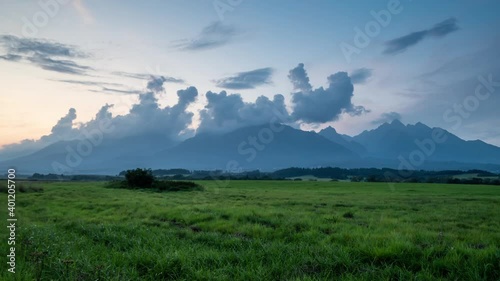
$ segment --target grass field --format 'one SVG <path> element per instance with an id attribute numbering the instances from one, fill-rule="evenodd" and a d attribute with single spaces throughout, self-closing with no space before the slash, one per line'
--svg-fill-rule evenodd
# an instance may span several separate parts
<path id="1" fill-rule="evenodd" d="M 354 183 L 336 182 L 252 181 L 232 181 L 222 188 L 214 181 L 202 181 L 205 191 L 155 193 L 144 191 L 108 189 L 101 183 L 44 183 L 42 192 L 18 193 L 16 211 L 18 223 L 16 242 L 17 257 L 16 274 L 10 274 L 4 261 L 0 280 L 324 280 L 500 280 L 500 188 L 496 186 L 421 184 Z M 8 253 L 7 234 L 3 226 L 0 250 L 5 260 Z M 2 219 L 6 225 L 7 197 L 2 192 Z"/>

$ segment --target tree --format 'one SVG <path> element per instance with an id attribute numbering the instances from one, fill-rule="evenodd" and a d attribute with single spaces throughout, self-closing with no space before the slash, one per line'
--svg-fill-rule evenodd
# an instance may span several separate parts
<path id="1" fill-rule="evenodd" d="M 151 169 L 142 169 L 138 168 L 134 170 L 127 170 L 125 174 L 125 177 L 128 185 L 132 187 L 143 188 L 151 188 L 154 181 L 154 177 Z"/>

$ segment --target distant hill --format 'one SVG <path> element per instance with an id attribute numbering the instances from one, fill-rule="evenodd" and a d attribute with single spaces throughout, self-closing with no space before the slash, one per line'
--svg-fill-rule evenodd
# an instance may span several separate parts
<path id="1" fill-rule="evenodd" d="M 478 140 L 474 141 L 466 141 L 443 129 L 439 128 L 431 128 L 421 123 L 406 126 L 396 119 L 391 123 L 385 123 L 374 130 L 366 131 L 354 137 L 354 141 L 358 142 L 366 148 L 369 156 L 381 159 L 396 159 L 401 156 L 409 160 L 411 152 L 417 160 L 416 154 L 422 155 L 421 152 L 425 155 L 425 160 L 431 162 L 454 162 L 471 163 L 494 164 L 500 164 L 500 148 L 483 142 Z"/>
<path id="2" fill-rule="evenodd" d="M 339 134 L 335 129 L 330 126 L 317 133 L 320 135 L 333 142 L 343 146 L 357 153 L 362 156 L 367 154 L 367 152 L 366 148 L 362 145 L 353 140 L 350 136 L 344 135 Z"/>
<path id="3" fill-rule="evenodd" d="M 174 166 L 189 167 L 193 169 L 227 169 L 228 163 L 237 162 L 242 169 L 260 169 L 267 170 L 283 168 L 296 165 L 308 167 L 326 165 L 338 165 L 348 161 L 360 160 L 359 156 L 354 152 L 343 146 L 332 142 L 313 132 L 307 132 L 284 126 L 282 131 L 272 133 L 272 140 L 268 141 L 266 135 L 262 141 L 259 137 L 263 131 L 270 132 L 269 126 L 251 126 L 253 127 L 242 128 L 226 134 L 200 134 L 158 154 L 154 165 L 165 167 Z M 251 139 L 256 139 L 257 145 L 251 145 Z"/>
<path id="4" fill-rule="evenodd" d="M 15 167 L 19 173 L 54 173 L 59 174 L 63 172 L 71 174 L 81 173 L 90 174 L 114 174 L 128 167 L 135 167 L 142 164 L 148 165 L 140 161 L 154 156 L 154 153 L 174 145 L 175 143 L 161 135 L 144 135 L 120 138 L 105 137 L 100 144 L 96 146 L 92 145 L 91 150 L 87 150 L 87 146 L 81 146 L 82 140 L 64 141 L 57 142 L 29 155 L 5 161 L 0 163 L 0 167 Z M 78 153 L 78 148 L 85 153 Z M 54 165 L 59 168 L 54 169 Z"/>
<path id="5" fill-rule="evenodd" d="M 182 142 L 175 142 L 159 134 L 152 134 L 119 138 L 112 136 L 106 136 L 99 145 L 91 147 L 91 151 L 82 150 L 84 155 L 75 153 L 82 141 L 78 140 L 57 142 L 28 155 L 0 162 L 0 169 L 5 170 L 15 166 L 19 173 L 92 174 L 117 174 L 121 171 L 137 167 L 157 169 L 169 169 L 178 168 L 204 170 L 213 170 L 218 169 L 228 171 L 252 170 L 271 171 L 291 167 L 310 168 L 332 166 L 347 168 L 375 168 L 445 170 L 463 170 L 478 169 L 496 172 L 500 171 L 500 148 L 480 141 L 465 141 L 445 130 L 437 128 L 431 128 L 421 123 L 405 125 L 398 121 L 394 121 L 352 137 L 337 133 L 334 128 L 329 127 L 317 133 L 304 131 L 283 125 L 279 131 L 274 131 L 267 125 L 246 127 L 227 133 L 201 133 Z M 54 162 L 58 168 L 54 170 Z"/>

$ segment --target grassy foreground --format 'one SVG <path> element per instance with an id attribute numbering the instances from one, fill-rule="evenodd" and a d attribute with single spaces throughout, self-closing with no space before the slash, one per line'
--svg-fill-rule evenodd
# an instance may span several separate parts
<path id="1" fill-rule="evenodd" d="M 6 256 L 8 252 L 6 227 L 2 227 L 0 248 L 3 258 L 0 280 L 324 280 L 500 280 L 500 188 L 495 186 L 481 186 L 426 184 L 349 183 L 335 182 L 236 181 L 226 183 L 200 182 L 206 191 L 176 192 L 154 192 L 103 188 L 106 183 L 58 183 L 42 184 L 44 192 L 18 193 L 16 198 L 18 223 L 16 242 L 17 260 L 15 275 L 7 272 Z M 7 197 L 3 193 L 1 218 L 6 225 Z"/>

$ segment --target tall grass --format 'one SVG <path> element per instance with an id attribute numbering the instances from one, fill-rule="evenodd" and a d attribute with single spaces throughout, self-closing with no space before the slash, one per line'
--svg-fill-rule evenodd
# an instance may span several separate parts
<path id="1" fill-rule="evenodd" d="M 201 182 L 206 192 L 188 192 L 158 193 L 103 188 L 104 183 L 59 183 L 45 184 L 43 193 L 28 193 L 18 197 L 19 214 L 17 280 L 500 280 L 500 189 L 490 186 L 463 186 L 439 184 L 398 184 L 392 187 L 379 183 L 306 182 L 282 181 L 234 181 L 223 187 L 213 181 Z M 0 275 L 0 280 L 14 280 L 5 269 Z M 0 251 L 7 253 L 7 244 L 1 243 Z"/>
<path id="2" fill-rule="evenodd" d="M 39 192 L 43 192 L 44 188 L 38 184 L 36 184 L 28 182 L 18 182 L 15 186 L 16 193 L 21 192 L 19 193 Z M 8 188 L 7 184 L 3 183 L 0 183 L 0 193 L 8 193 Z"/>

